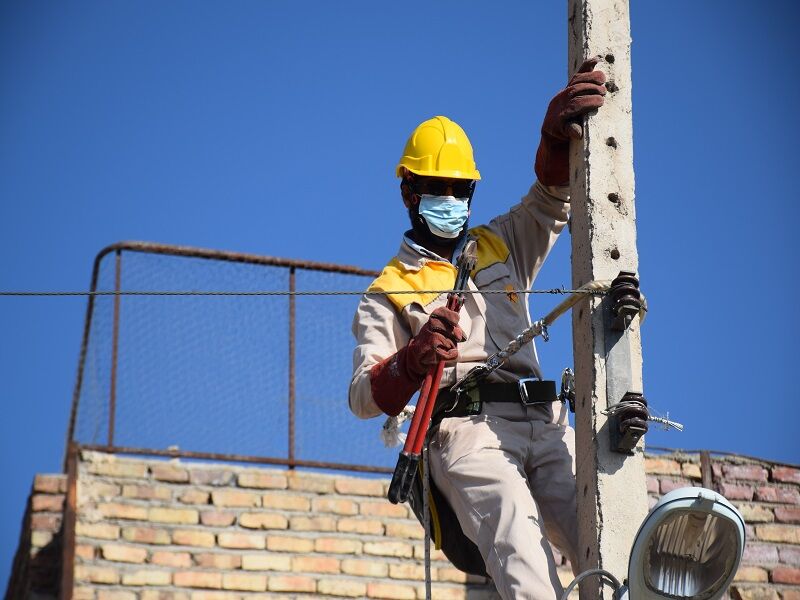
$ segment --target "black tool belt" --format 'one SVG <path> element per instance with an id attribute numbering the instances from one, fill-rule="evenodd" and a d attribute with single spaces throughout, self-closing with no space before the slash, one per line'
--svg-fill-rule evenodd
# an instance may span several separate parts
<path id="1" fill-rule="evenodd" d="M 482 412 L 483 403 L 518 403 L 525 406 L 546 405 L 559 400 L 554 381 L 525 378 L 513 383 L 482 383 L 472 390 L 457 395 L 448 390 L 441 390 L 437 400 L 432 422 L 437 423 L 444 418 L 476 415 Z"/>

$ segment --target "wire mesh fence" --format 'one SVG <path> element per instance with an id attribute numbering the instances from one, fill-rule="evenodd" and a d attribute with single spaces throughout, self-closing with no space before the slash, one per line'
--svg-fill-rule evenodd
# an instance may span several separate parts
<path id="1" fill-rule="evenodd" d="M 352 295 L 192 295 L 166 296 L 157 295 L 91 296 L 88 302 L 85 333 L 67 441 L 90 447 L 124 448 L 186 456 L 203 453 L 232 459 L 261 458 L 288 465 L 301 464 L 387 470 L 395 460 L 397 449 L 385 449 L 379 439 L 380 420 L 362 421 L 353 416 L 346 405 L 353 346 L 351 323 L 360 296 Z M 304 292 L 366 289 L 375 273 L 354 268 L 161 245 L 132 243 L 115 245 L 101 252 L 95 264 L 91 291 L 147 290 L 152 291 L 188 290 L 200 293 L 219 290 L 247 293 L 267 290 Z"/>

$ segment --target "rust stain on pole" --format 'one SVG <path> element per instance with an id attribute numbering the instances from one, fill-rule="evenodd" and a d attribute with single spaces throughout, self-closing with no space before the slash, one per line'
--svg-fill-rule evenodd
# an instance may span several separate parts
<path id="1" fill-rule="evenodd" d="M 115 423 L 117 371 L 118 361 L 119 321 L 120 305 L 121 296 L 115 294 L 114 301 L 112 341 L 112 355 L 109 410 L 108 444 L 113 446 Z M 121 250 L 117 250 L 115 260 L 115 291 L 119 292 L 121 288 Z"/>
<path id="2" fill-rule="evenodd" d="M 295 408 L 296 392 L 295 367 L 296 351 L 295 344 L 296 340 L 295 336 L 296 332 L 296 300 L 294 295 L 289 295 L 289 313 L 288 382 L 289 403 L 288 410 L 288 456 L 290 468 L 294 468 L 293 463 L 295 459 Z M 289 272 L 289 291 L 292 292 L 296 291 L 296 269 L 293 265 Z"/>
<path id="3" fill-rule="evenodd" d="M 73 596 L 75 558 L 75 532 L 77 497 L 77 466 L 78 448 L 76 444 L 70 443 L 68 447 L 66 459 L 67 484 L 62 535 L 62 567 L 59 600 L 71 600 Z"/>

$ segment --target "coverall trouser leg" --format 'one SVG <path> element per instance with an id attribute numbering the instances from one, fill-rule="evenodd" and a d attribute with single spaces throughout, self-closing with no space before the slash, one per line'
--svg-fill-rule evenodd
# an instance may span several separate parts
<path id="1" fill-rule="evenodd" d="M 558 600 L 562 591 L 555 564 L 545 533 L 574 562 L 577 546 L 576 492 L 574 474 L 574 436 L 571 428 L 540 420 L 527 420 L 525 407 L 504 405 L 497 411 L 509 413 L 510 418 L 488 414 L 443 420 L 431 443 L 430 452 L 430 469 L 435 482 L 450 503 L 465 533 L 478 547 L 499 593 L 503 599 Z"/>

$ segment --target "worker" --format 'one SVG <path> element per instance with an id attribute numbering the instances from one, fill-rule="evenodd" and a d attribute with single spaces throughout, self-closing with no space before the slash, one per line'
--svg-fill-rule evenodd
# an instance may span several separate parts
<path id="1" fill-rule="evenodd" d="M 429 457 L 432 484 L 444 498 L 461 531 L 474 548 L 502 598 L 548 600 L 560 597 L 561 589 L 548 539 L 577 566 L 577 528 L 573 430 L 568 425 L 566 407 L 553 395 L 543 397 L 535 383 L 543 378 L 533 343 L 524 347 L 469 394 L 455 398 L 448 390 L 456 380 L 503 347 L 531 323 L 526 296 L 513 290 L 529 289 L 569 216 L 569 139 L 581 137 L 583 116 L 604 104 L 605 76 L 594 59 L 585 61 L 566 86 L 548 104 L 535 161 L 536 181 L 522 200 L 484 226 L 468 229 L 468 217 L 479 174 L 467 134 L 453 121 L 441 115 L 421 123 L 410 135 L 395 172 L 411 223 L 398 252 L 361 299 L 352 328 L 357 341 L 349 399 L 350 409 L 360 418 L 399 414 L 418 390 L 427 372 L 440 361 L 446 361 L 430 435 Z M 506 290 L 498 294 L 468 293 L 460 313 L 445 308 L 446 295 L 428 291 L 452 289 L 456 274 L 455 263 L 468 237 L 477 241 L 477 263 L 468 282 L 469 291 Z"/>

